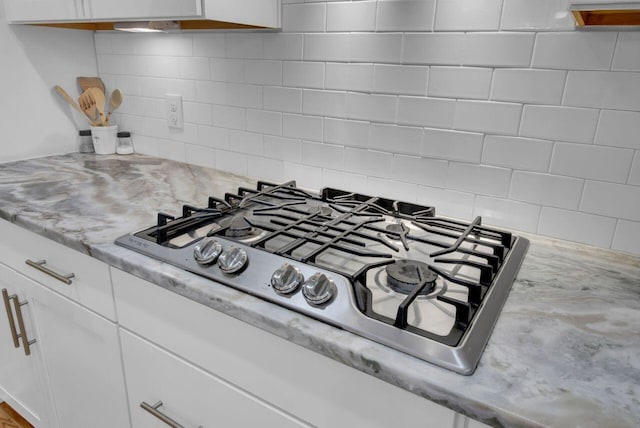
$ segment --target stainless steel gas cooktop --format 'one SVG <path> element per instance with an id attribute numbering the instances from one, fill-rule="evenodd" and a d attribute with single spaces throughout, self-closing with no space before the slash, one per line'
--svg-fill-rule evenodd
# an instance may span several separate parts
<path id="1" fill-rule="evenodd" d="M 317 319 L 462 374 L 473 373 L 525 255 L 529 242 L 508 232 L 483 226 L 479 217 L 468 223 L 436 216 L 435 208 L 329 188 L 316 195 L 297 188 L 295 182 L 280 184 L 259 182 L 256 189 L 240 188 L 236 194 L 226 194 L 223 199 L 211 196 L 204 207 L 183 206 L 181 218 L 159 213 L 157 224 L 142 231 L 118 238 L 117 244 Z"/>

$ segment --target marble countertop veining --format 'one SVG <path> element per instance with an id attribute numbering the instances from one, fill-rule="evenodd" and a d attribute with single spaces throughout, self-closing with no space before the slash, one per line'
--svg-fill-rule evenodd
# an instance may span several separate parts
<path id="1" fill-rule="evenodd" d="M 123 157 L 71 154 L 0 164 L 0 217 L 225 313 L 479 420 L 498 426 L 609 427 L 640 427 L 640 258 L 582 245 L 527 235 L 531 246 L 475 373 L 470 376 L 458 375 L 392 349 L 229 288 L 217 284 L 117 246 L 112 242 L 119 236 L 145 228 L 154 223 L 157 211 L 179 214 L 182 203 L 203 204 L 209 195 L 233 191 L 239 186 L 254 186 L 255 182 L 246 178 L 205 168 L 139 155 Z"/>

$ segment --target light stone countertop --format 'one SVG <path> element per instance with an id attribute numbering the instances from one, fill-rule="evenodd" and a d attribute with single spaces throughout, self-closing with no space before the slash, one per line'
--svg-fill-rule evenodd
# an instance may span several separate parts
<path id="1" fill-rule="evenodd" d="M 117 237 L 154 225 L 158 211 L 179 215 L 182 204 L 205 205 L 208 196 L 234 192 L 239 185 L 253 187 L 255 182 L 242 177 L 205 168 L 144 156 L 108 156 L 73 154 L 0 164 L 0 217 L 9 221 L 239 319 L 450 408 L 496 426 L 613 427 L 640 427 L 640 258 L 591 247 L 528 235 L 530 248 L 474 375 L 459 375 L 339 329 L 151 259 L 112 244 Z"/>

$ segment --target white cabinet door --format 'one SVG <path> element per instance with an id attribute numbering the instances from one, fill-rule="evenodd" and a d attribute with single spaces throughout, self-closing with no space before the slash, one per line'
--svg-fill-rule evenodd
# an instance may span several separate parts
<path id="1" fill-rule="evenodd" d="M 159 417 L 166 416 L 182 426 L 211 428 L 216 427 L 247 427 L 280 428 L 309 426 L 226 382 L 178 358 L 125 330 L 120 330 L 133 427 L 138 428 L 166 426 L 160 422 Z M 142 408 L 143 402 L 147 410 Z"/>
<path id="2" fill-rule="evenodd" d="M 31 298 L 25 285 L 29 280 L 0 264 L 0 288 L 3 292 L 3 300 L 0 304 L 0 399 L 5 401 L 28 421 L 38 427 L 51 427 L 56 426 L 50 422 L 55 419 L 50 416 L 52 408 L 44 368 L 42 362 L 42 352 L 39 342 L 35 342 L 30 348 L 30 354 L 26 355 L 25 349 L 20 339 L 16 348 L 13 337 L 21 333 L 15 303 L 16 297 L 20 303 L 27 303 L 19 308 L 26 331 L 27 340 L 40 339 L 34 327 Z M 4 304 L 7 299 L 9 304 Z"/>
<path id="3" fill-rule="evenodd" d="M 114 20 L 137 19 L 143 20 L 169 18 L 197 17 L 202 14 L 201 0 L 137 0 L 133 1 L 129 0 L 91 0 L 91 18 L 95 20 Z"/>
<path id="4" fill-rule="evenodd" d="M 30 281 L 31 290 L 31 304 L 39 332 L 39 342 L 48 372 L 60 427 L 71 428 L 100 428 L 129 427 L 129 420 L 117 328 L 115 324 L 39 284 Z"/>
<path id="5" fill-rule="evenodd" d="M 9 22 L 27 22 L 50 21 L 65 21 L 82 19 L 86 16 L 83 15 L 85 5 L 82 0 L 5 0 L 6 17 Z"/>

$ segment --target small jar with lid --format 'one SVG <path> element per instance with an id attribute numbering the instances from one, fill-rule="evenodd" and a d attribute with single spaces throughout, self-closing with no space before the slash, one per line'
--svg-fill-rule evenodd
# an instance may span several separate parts
<path id="1" fill-rule="evenodd" d="M 134 153 L 134 149 L 133 142 L 130 132 L 118 132 L 117 135 L 118 140 L 116 149 L 116 153 L 122 155 L 130 154 Z"/>
<path id="2" fill-rule="evenodd" d="M 91 130 L 80 130 L 78 138 L 79 142 L 79 153 L 93 153 L 95 152 L 93 143 Z"/>

